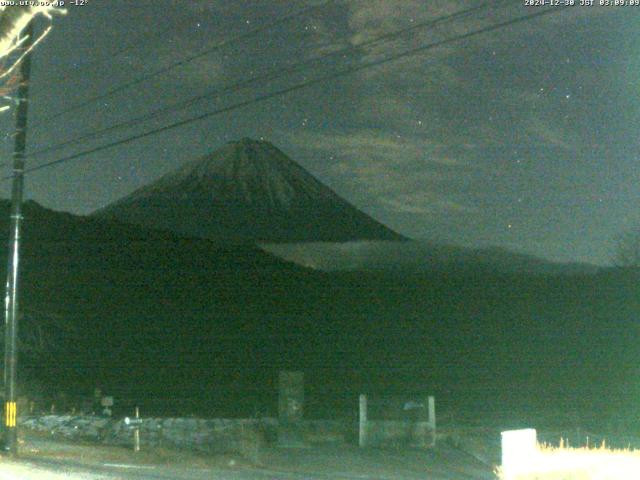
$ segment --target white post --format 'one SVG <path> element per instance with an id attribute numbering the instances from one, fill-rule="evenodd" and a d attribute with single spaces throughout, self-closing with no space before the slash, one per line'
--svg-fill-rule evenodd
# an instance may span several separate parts
<path id="1" fill-rule="evenodd" d="M 428 423 L 431 429 L 432 441 L 430 446 L 435 447 L 436 443 L 436 423 L 435 400 L 435 396 L 428 396 Z"/>
<path id="2" fill-rule="evenodd" d="M 502 456 L 502 468 L 504 473 L 508 478 L 519 473 L 526 473 L 536 461 L 537 453 L 537 437 L 535 429 L 523 429 L 519 430 L 505 431 L 501 432 Z"/>
<path id="3" fill-rule="evenodd" d="M 140 450 L 140 433 L 139 426 L 136 426 L 134 430 L 134 452 L 139 452 Z M 139 413 L 139 408 L 137 405 L 135 408 L 135 417 L 137 420 L 140 418 Z"/>
<path id="4" fill-rule="evenodd" d="M 366 446 L 366 438 L 367 416 L 367 396 L 362 393 L 359 397 L 359 446 L 362 447 Z"/>

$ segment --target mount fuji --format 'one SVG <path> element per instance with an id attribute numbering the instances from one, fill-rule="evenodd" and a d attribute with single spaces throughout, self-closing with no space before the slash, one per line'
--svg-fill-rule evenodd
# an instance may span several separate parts
<path id="1" fill-rule="evenodd" d="M 224 242 L 258 242 L 262 243 L 303 242 L 342 242 L 360 240 L 404 240 L 403 236 L 378 222 L 343 199 L 269 142 L 245 139 L 227 144 L 211 154 L 188 163 L 110 205 L 93 213 L 95 217 L 174 232 L 182 235 L 209 238 Z"/>

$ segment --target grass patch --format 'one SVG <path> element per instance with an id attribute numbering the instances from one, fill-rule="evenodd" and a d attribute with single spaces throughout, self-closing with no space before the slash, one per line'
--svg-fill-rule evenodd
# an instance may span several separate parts
<path id="1" fill-rule="evenodd" d="M 640 478 L 640 450 L 622 449 L 610 449 L 604 442 L 598 447 L 570 447 L 561 441 L 559 447 L 539 444 L 535 455 L 528 459 L 526 465 L 520 465 L 510 471 L 506 471 L 501 467 L 496 468 L 496 473 L 501 480 L 625 480 Z"/>

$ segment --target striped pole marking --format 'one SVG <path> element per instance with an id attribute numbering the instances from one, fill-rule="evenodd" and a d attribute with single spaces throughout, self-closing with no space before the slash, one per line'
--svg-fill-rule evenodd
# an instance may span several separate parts
<path id="1" fill-rule="evenodd" d="M 16 402 L 5 402 L 5 426 L 11 428 L 16 426 L 17 413 L 17 409 Z"/>

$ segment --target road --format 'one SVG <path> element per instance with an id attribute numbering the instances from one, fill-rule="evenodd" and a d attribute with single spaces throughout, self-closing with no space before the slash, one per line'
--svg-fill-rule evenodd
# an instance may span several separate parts
<path id="1" fill-rule="evenodd" d="M 261 455 L 260 465 L 251 464 L 238 457 L 227 456 L 211 458 L 199 457 L 183 452 L 144 452 L 137 454 L 124 449 L 91 445 L 78 445 L 46 439 L 30 441 L 22 445 L 20 458 L 16 460 L 5 458 L 0 459 L 0 480 L 51 480 L 68 479 L 87 480 L 110 479 L 159 480 L 264 480 L 268 479 L 303 480 L 495 480 L 492 467 L 455 448 L 446 445 L 426 451 L 409 451 L 374 449 L 360 449 L 348 446 L 325 446 L 301 449 L 266 449 Z"/>

